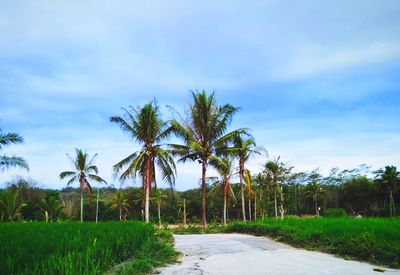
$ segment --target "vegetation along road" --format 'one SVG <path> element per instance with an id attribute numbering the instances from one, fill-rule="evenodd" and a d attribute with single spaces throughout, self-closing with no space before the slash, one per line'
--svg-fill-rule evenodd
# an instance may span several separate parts
<path id="1" fill-rule="evenodd" d="M 175 241 L 176 249 L 182 252 L 183 256 L 180 263 L 165 267 L 158 270 L 161 274 L 167 275 L 172 274 L 282 274 L 378 274 L 374 269 L 376 266 L 366 263 L 342 259 L 328 254 L 294 248 L 290 246 L 276 242 L 266 237 L 258 237 L 234 233 L 232 234 L 207 234 L 185 235 L 175 235 Z M 386 268 L 385 274 L 400 274 L 400 270 Z"/>

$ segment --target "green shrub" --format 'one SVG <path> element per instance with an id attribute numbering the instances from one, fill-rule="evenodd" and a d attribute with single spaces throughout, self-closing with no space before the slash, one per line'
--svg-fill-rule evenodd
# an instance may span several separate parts
<path id="1" fill-rule="evenodd" d="M 347 213 L 345 209 L 341 208 L 329 208 L 324 211 L 324 217 L 346 217 L 347 215 Z"/>

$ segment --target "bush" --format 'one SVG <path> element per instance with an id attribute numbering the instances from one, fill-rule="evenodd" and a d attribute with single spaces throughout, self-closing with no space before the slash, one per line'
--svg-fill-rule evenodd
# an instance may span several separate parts
<path id="1" fill-rule="evenodd" d="M 347 216 L 347 212 L 342 208 L 329 208 L 324 211 L 324 217 L 345 217 Z"/>

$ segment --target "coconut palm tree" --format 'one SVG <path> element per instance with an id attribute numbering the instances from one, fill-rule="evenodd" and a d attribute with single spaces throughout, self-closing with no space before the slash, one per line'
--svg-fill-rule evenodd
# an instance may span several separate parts
<path id="1" fill-rule="evenodd" d="M 9 190 L 4 191 L 0 199 L 0 213 L 2 213 L 2 218 L 3 220 L 3 216 L 7 221 L 11 221 L 18 220 L 21 218 L 21 210 L 27 205 L 24 203 L 20 202 L 19 192 L 17 191 L 12 191 L 11 189 L 7 189 Z"/>
<path id="2" fill-rule="evenodd" d="M 264 172 L 266 175 L 272 186 L 274 194 L 274 200 L 275 216 L 277 219 L 278 215 L 277 196 L 279 193 L 281 197 L 280 200 L 280 207 L 281 217 L 283 217 L 283 190 L 281 184 L 283 180 L 283 178 L 286 172 L 285 169 L 284 164 L 280 161 L 280 157 L 276 158 L 278 159 L 268 161 L 264 166 Z"/>
<path id="3" fill-rule="evenodd" d="M 202 202 L 202 225 L 207 228 L 206 213 L 206 174 L 208 166 L 215 166 L 221 162 L 219 156 L 224 153 L 229 153 L 228 145 L 232 142 L 235 136 L 245 132 L 245 129 L 241 129 L 227 133 L 227 129 L 231 121 L 233 116 L 239 109 L 228 104 L 221 106 L 217 105 L 214 94 L 208 95 L 204 90 L 196 93 L 192 92 L 192 101 L 189 105 L 188 116 L 185 118 L 177 112 L 174 112 L 179 116 L 179 120 L 175 119 L 170 121 L 176 136 L 183 140 L 183 144 L 174 144 L 170 145 L 174 154 L 180 156 L 178 162 L 195 161 L 201 164 L 202 170 L 201 182 Z"/>
<path id="4" fill-rule="evenodd" d="M 158 190 L 155 190 L 153 194 L 152 199 L 153 200 L 157 203 L 158 215 L 158 225 L 161 226 L 161 205 L 165 198 L 166 200 L 167 196 L 168 195 L 163 194 L 161 190 L 157 189 Z"/>
<path id="5" fill-rule="evenodd" d="M 172 156 L 169 151 L 163 148 L 161 143 L 168 137 L 171 132 L 172 128 L 162 120 L 160 110 L 156 102 L 150 102 L 141 107 L 134 107 L 130 106 L 128 109 L 122 108 L 124 112 L 124 116 L 114 116 L 110 118 L 111 122 L 117 123 L 123 131 L 128 133 L 131 137 L 142 145 L 141 149 L 133 153 L 114 165 L 114 171 L 119 173 L 123 170 L 120 176 L 120 180 L 124 181 L 130 178 L 140 175 L 142 179 L 142 183 L 145 197 L 145 221 L 149 223 L 149 207 L 150 191 L 152 183 L 155 183 L 155 166 L 157 165 L 160 170 L 162 175 L 162 179 L 167 181 L 172 187 L 175 182 L 176 167 Z"/>
<path id="6" fill-rule="evenodd" d="M 129 212 L 129 208 L 130 206 L 126 197 L 126 194 L 122 191 L 121 190 L 112 194 L 112 195 L 110 199 L 111 208 L 120 210 L 119 211 L 119 218 L 121 222 L 122 218 L 123 210 L 126 214 Z"/>
<path id="7" fill-rule="evenodd" d="M 235 155 L 238 157 L 239 163 L 238 169 L 239 169 L 240 190 L 241 194 L 242 213 L 243 221 L 246 221 L 246 217 L 245 202 L 243 186 L 243 181 L 245 178 L 246 169 L 245 164 L 252 155 L 261 154 L 261 148 L 257 148 L 255 142 L 253 138 L 246 138 L 245 139 L 243 135 L 239 135 L 234 138 Z M 251 184 L 248 187 L 249 190 L 248 195 L 249 218 L 251 221 Z M 250 177 L 246 180 L 250 182 Z"/>
<path id="8" fill-rule="evenodd" d="M 59 174 L 60 179 L 69 178 L 67 185 L 68 186 L 74 182 L 79 182 L 80 186 L 81 203 L 80 216 L 80 221 L 83 222 L 83 195 L 86 188 L 90 197 L 92 196 L 92 189 L 88 179 L 94 180 L 98 182 L 106 182 L 105 180 L 98 176 L 98 168 L 93 163 L 98 154 L 95 154 L 89 161 L 89 156 L 86 152 L 81 149 L 76 149 L 76 154 L 74 159 L 68 153 L 67 156 L 71 161 L 75 171 L 65 171 Z"/>
<path id="9" fill-rule="evenodd" d="M 229 157 L 224 157 L 220 159 L 222 160 L 221 161 L 216 167 L 217 171 L 221 177 L 220 181 L 216 182 L 219 183 L 223 190 L 223 224 L 226 225 L 227 223 L 227 200 L 230 193 L 234 198 L 234 193 L 231 186 L 230 181 L 231 177 L 234 175 L 233 160 L 233 159 Z"/>
<path id="10" fill-rule="evenodd" d="M 313 198 L 312 199 L 315 204 L 315 212 L 317 216 L 318 218 L 319 216 L 318 199 L 320 198 L 322 199 L 325 194 L 325 190 L 323 190 L 321 186 L 315 181 L 311 181 L 306 187 L 305 194 L 304 192 L 305 197 Z"/>
<path id="11" fill-rule="evenodd" d="M 44 213 L 46 221 L 47 222 L 48 218 L 51 222 L 52 221 L 57 218 L 61 215 L 64 209 L 64 206 L 61 201 L 51 196 L 44 199 L 43 198 L 40 202 L 40 210 Z"/>
<path id="12" fill-rule="evenodd" d="M 16 156 L 9 156 L 3 155 L 1 156 L 0 157 L 0 171 L 2 172 L 7 169 L 13 167 L 18 167 L 23 168 L 29 171 L 29 167 L 26 161 L 22 157 Z M 3 133 L 0 128 L 0 150 L 7 146 L 8 146 L 12 144 L 18 144 L 23 142 L 23 138 L 19 135 L 15 133 Z"/>
<path id="13" fill-rule="evenodd" d="M 393 193 L 397 192 L 400 188 L 400 173 L 395 166 L 386 166 L 384 170 L 382 169 L 381 169 L 376 172 L 378 177 L 378 182 L 382 184 L 385 187 L 389 194 L 389 207 L 390 215 L 391 217 L 395 215 L 396 214 L 395 201 L 394 203 Z"/>

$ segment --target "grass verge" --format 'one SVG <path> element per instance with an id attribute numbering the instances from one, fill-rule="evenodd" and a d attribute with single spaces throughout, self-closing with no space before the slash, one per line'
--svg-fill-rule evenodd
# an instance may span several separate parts
<path id="1" fill-rule="evenodd" d="M 288 218 L 283 220 L 269 219 L 262 221 L 250 223 L 236 222 L 229 225 L 225 231 L 230 232 L 246 233 L 258 235 L 266 235 L 278 240 L 295 246 L 312 250 L 316 250 L 339 255 L 345 258 L 349 258 L 366 261 L 377 264 L 381 264 L 396 268 L 400 268 L 400 218 L 365 218 L 361 219 L 345 218 L 300 219 L 298 218 Z"/>

